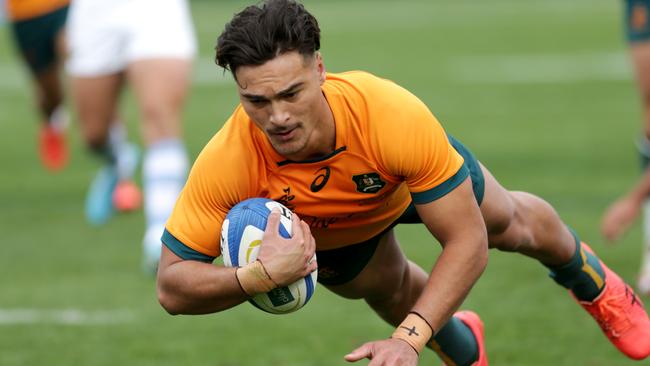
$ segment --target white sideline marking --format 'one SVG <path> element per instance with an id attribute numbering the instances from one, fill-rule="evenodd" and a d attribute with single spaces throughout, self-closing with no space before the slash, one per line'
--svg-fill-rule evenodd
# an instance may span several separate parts
<path id="1" fill-rule="evenodd" d="M 589 81 L 628 81 L 633 79 L 631 62 L 626 52 L 607 52 L 593 52 L 524 54 L 494 55 L 470 55 L 455 57 L 446 60 L 446 68 L 432 72 L 445 77 L 450 83 L 501 84 L 530 84 L 571 83 Z M 192 79 L 193 85 L 234 85 L 233 79 L 229 72 L 225 72 L 208 57 L 202 57 L 194 61 Z M 0 90 L 31 89 L 27 76 L 18 63 L 0 63 Z"/>
<path id="2" fill-rule="evenodd" d="M 130 310 L 104 310 L 88 311 L 76 309 L 47 310 L 41 309 L 30 309 L 18 308 L 16 309 L 0 309 L 0 325 L 31 324 L 50 324 L 73 325 L 107 325 L 132 322 L 136 316 Z"/>
<path id="3" fill-rule="evenodd" d="M 192 75 L 192 83 L 195 85 L 223 85 L 234 84 L 234 80 L 228 71 L 224 73 L 222 69 L 213 62 L 215 61 L 207 57 L 202 57 L 195 60 L 193 64 Z M 16 57 L 12 62 L 0 62 L 0 90 L 11 90 L 24 89 L 30 94 L 32 88 L 28 73 L 24 65 L 23 66 Z"/>
<path id="4" fill-rule="evenodd" d="M 488 55 L 464 56 L 453 59 L 448 63 L 449 79 L 465 83 L 500 84 L 544 84 L 571 83 L 589 81 L 627 81 L 633 78 L 631 62 L 627 53 L 621 52 L 577 52 L 575 53 L 541 54 L 519 54 L 486 56 Z"/>

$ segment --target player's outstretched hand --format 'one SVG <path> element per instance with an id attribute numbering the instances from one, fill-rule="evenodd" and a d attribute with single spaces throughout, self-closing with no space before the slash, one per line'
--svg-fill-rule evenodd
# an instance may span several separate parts
<path id="1" fill-rule="evenodd" d="M 269 216 L 259 253 L 257 259 L 261 262 L 270 278 L 279 286 L 285 286 L 292 283 L 316 270 L 317 266 L 316 261 L 312 260 L 316 247 L 315 240 L 311 234 L 309 226 L 294 213 L 292 216 L 292 237 L 289 239 L 283 238 L 279 233 L 279 228 L 281 215 L 279 209 L 274 209 Z"/>
<path id="2" fill-rule="evenodd" d="M 605 213 L 601 222 L 601 231 L 603 236 L 609 241 L 614 241 L 619 239 L 622 234 L 628 229 L 638 216 L 640 212 L 640 205 L 633 199 L 625 197 L 618 200 L 609 207 Z"/>
<path id="3" fill-rule="evenodd" d="M 388 340 L 375 341 L 366 343 L 345 356 L 345 360 L 349 362 L 355 362 L 367 358 L 371 360 L 367 366 L 393 366 L 398 365 L 402 366 L 417 365 L 418 361 L 418 355 L 412 347 L 404 341 L 397 339 L 386 339 Z"/>

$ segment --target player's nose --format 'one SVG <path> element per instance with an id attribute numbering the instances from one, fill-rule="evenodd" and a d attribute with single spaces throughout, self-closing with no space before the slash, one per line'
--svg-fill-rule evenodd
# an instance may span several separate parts
<path id="1" fill-rule="evenodd" d="M 271 109 L 269 119 L 272 124 L 277 126 L 281 126 L 285 125 L 289 122 L 290 118 L 290 114 L 286 108 L 280 103 L 275 102 L 271 104 Z"/>

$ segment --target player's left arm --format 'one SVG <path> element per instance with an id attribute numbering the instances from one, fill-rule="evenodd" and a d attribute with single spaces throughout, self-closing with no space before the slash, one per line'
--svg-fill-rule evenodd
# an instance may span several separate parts
<path id="1" fill-rule="evenodd" d="M 488 243 L 486 228 L 473 191 L 467 168 L 463 164 L 463 159 L 451 144 L 443 128 L 426 106 L 416 97 L 396 84 L 374 81 L 371 98 L 374 121 L 370 130 L 376 144 L 376 154 L 382 168 L 390 175 L 403 177 L 409 188 L 419 216 L 428 229 L 444 248 L 432 269 L 426 285 L 411 312 L 396 329 L 392 339 L 367 343 L 345 357 L 349 361 L 355 361 L 365 357 L 373 359 L 371 363 L 396 362 L 399 356 L 399 364 L 417 364 L 417 354 L 407 349 L 421 351 L 429 340 L 449 319 L 465 298 L 486 267 Z"/>
<path id="2" fill-rule="evenodd" d="M 488 256 L 488 245 L 486 229 L 480 211 L 473 194 L 470 178 L 466 178 L 464 182 L 442 197 L 429 203 L 416 205 L 418 213 L 423 222 L 444 248 L 432 270 L 425 288 L 410 313 L 389 340 L 369 342 L 356 349 L 345 357 L 347 361 L 353 362 L 365 358 L 373 359 L 371 364 L 417 364 L 418 355 L 436 332 L 446 323 L 461 304 L 486 267 Z"/>
<path id="3" fill-rule="evenodd" d="M 373 90 L 376 94 L 372 100 L 379 105 L 373 105 L 378 111 L 374 117 L 377 122 L 371 132 L 377 142 L 377 153 L 382 167 L 389 174 L 403 177 L 409 188 L 418 213 L 422 221 L 444 248 L 433 268 L 427 286 L 413 310 L 421 314 L 436 332 L 444 325 L 461 303 L 486 266 L 488 244 L 486 228 L 476 199 L 474 195 L 468 169 L 462 157 L 453 146 L 443 127 L 423 102 L 406 90 L 392 83 L 378 83 Z M 380 95 L 376 90 L 384 90 Z"/>
<path id="4" fill-rule="evenodd" d="M 444 248 L 435 263 L 427 283 L 413 310 L 424 317 L 434 331 L 438 331 L 446 323 L 463 301 L 486 267 L 488 258 L 488 242 L 486 228 L 478 205 L 474 197 L 470 178 L 466 178 L 464 182 L 444 196 L 430 203 L 415 205 L 418 213 L 423 222 Z"/>

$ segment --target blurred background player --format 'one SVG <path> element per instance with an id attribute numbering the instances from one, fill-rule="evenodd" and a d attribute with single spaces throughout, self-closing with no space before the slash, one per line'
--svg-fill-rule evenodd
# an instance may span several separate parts
<path id="1" fill-rule="evenodd" d="M 11 24 L 12 32 L 16 47 L 29 68 L 34 84 L 36 101 L 42 123 L 39 133 L 39 156 L 44 167 L 51 171 L 61 170 L 67 164 L 68 156 L 65 138 L 65 130 L 68 120 L 63 107 L 64 91 L 61 69 L 62 63 L 65 53 L 65 45 L 64 28 L 68 11 L 69 0 L 6 0 L 7 17 Z"/>
<path id="2" fill-rule="evenodd" d="M 86 198 L 86 216 L 92 224 L 103 224 L 116 211 L 129 211 L 140 207 L 141 195 L 133 180 L 139 155 L 135 146 L 127 141 L 125 129 L 119 121 L 117 108 L 121 91 L 127 81 L 132 89 L 139 109 L 142 135 L 144 141 L 143 170 L 144 208 L 146 227 L 143 243 L 144 249 L 143 268 L 148 272 L 154 272 L 160 257 L 161 243 L 160 238 L 164 229 L 164 224 L 185 181 L 188 167 L 188 158 L 181 137 L 181 115 L 190 80 L 192 63 L 196 50 L 196 43 L 191 16 L 185 0 L 74 0 L 70 9 L 68 40 L 70 53 L 67 68 L 71 76 L 72 94 L 86 144 L 105 161 L 91 184 Z"/>
<path id="3" fill-rule="evenodd" d="M 643 252 L 637 286 L 640 292 L 646 295 L 650 295 L 650 198 L 650 174 L 648 168 L 650 161 L 650 0 L 625 0 L 625 24 L 627 39 L 630 45 L 630 52 L 639 86 L 643 108 L 643 132 L 639 139 L 638 146 L 642 167 L 645 172 L 639 182 L 628 192 L 611 205 L 605 213 L 602 223 L 602 231 L 605 238 L 611 241 L 617 240 L 629 227 L 643 210 Z"/>

